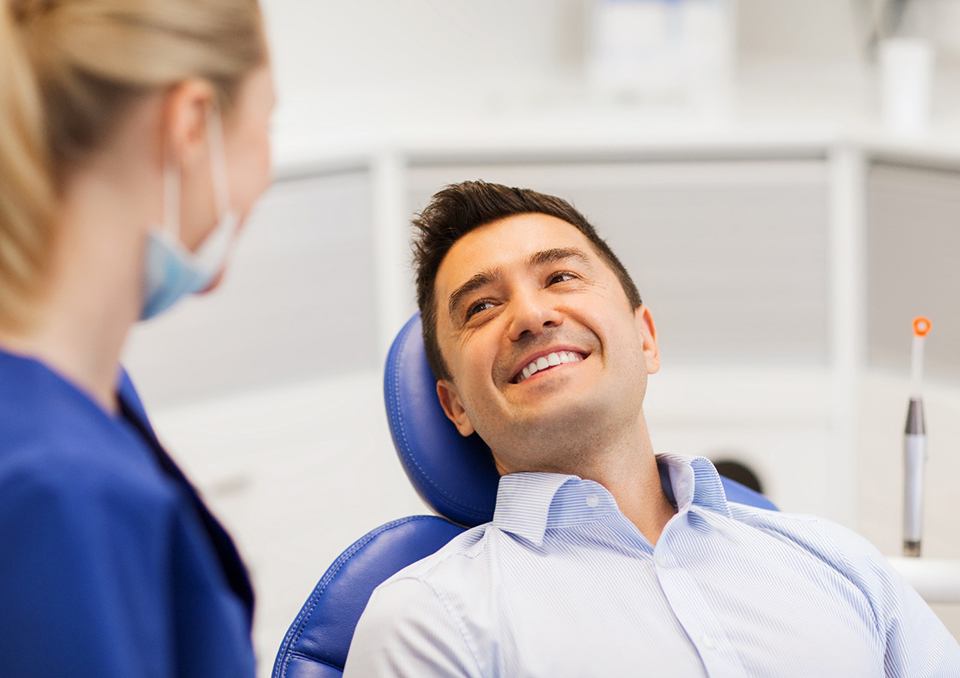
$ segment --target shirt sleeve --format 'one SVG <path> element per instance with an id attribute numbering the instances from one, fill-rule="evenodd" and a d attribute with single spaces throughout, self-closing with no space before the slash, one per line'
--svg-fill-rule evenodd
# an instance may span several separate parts
<path id="1" fill-rule="evenodd" d="M 884 645 L 884 668 L 886 678 L 906 678 L 943 677 L 960 675 L 960 645 L 929 606 L 879 551 L 867 540 L 854 532 L 835 524 L 821 521 L 829 535 L 851 562 L 850 573 L 861 588 L 866 591 L 875 614 L 880 638 Z"/>
<path id="2" fill-rule="evenodd" d="M 461 627 L 432 588 L 420 580 L 412 578 L 404 578 L 388 582 L 375 590 L 357 626 L 350 648 L 344 672 L 346 678 L 377 678 L 382 677 L 403 678 L 420 678 L 424 676 L 439 678 L 479 678 L 481 674 L 474 652 L 470 647 Z"/>
<path id="3" fill-rule="evenodd" d="M 148 675 L 161 678 L 173 675 L 167 561 L 168 513 L 161 497 L 145 498 L 113 479 L 89 482 L 82 469 L 53 468 L 39 474 L 34 466 L 31 473 L 6 475 L 0 486 L 0 607 L 0 672 L 5 676 L 71 676 L 75 678 L 125 678 Z"/>

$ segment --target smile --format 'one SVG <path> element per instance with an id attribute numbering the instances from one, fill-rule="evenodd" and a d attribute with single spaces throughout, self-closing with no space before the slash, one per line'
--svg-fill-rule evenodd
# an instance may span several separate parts
<path id="1" fill-rule="evenodd" d="M 562 350 L 549 353 L 541 356 L 528 363 L 511 381 L 516 384 L 521 383 L 527 379 L 540 372 L 546 371 L 561 365 L 575 363 L 583 361 L 585 356 L 573 351 Z"/>

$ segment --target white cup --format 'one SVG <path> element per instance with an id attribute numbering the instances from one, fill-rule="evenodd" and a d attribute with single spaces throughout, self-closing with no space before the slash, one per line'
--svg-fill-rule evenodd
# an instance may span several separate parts
<path id="1" fill-rule="evenodd" d="M 880 94 L 882 119 L 887 128 L 899 134 L 916 135 L 924 132 L 929 124 L 934 57 L 932 48 L 925 40 L 906 38 L 893 38 L 882 42 L 880 49 Z"/>

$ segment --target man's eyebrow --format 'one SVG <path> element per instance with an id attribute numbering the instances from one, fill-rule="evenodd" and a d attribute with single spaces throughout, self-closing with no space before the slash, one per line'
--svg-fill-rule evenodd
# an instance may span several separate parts
<path id="1" fill-rule="evenodd" d="M 461 285 L 450 295 L 448 303 L 448 311 L 451 317 L 455 317 L 455 313 L 458 306 L 466 297 L 478 289 L 499 280 L 502 276 L 502 270 L 498 268 L 480 272 L 472 276 L 471 278 Z"/>
<path id="2" fill-rule="evenodd" d="M 530 256 L 528 262 L 530 266 L 537 266 L 549 263 L 553 263 L 567 259 L 574 258 L 579 260 L 584 264 L 589 266 L 590 262 L 586 254 L 579 248 L 555 248 L 539 251 Z"/>

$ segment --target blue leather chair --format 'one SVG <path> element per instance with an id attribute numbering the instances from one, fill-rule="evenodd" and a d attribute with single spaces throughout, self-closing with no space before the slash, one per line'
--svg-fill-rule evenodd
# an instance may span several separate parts
<path id="1" fill-rule="evenodd" d="M 384 380 L 384 395 L 391 434 L 405 471 L 420 495 L 440 516 L 412 516 L 387 523 L 362 537 L 339 556 L 319 581 L 286 634 L 275 661 L 272 678 L 340 678 L 355 627 L 374 588 L 404 567 L 433 553 L 463 530 L 492 520 L 499 477 L 487 447 L 477 436 L 462 438 L 442 412 L 435 394 L 435 380 L 428 365 L 423 345 L 419 315 L 414 315 L 399 332 L 389 352 Z M 770 500 L 746 487 L 724 477 L 723 482 L 728 500 L 776 510 Z"/>

